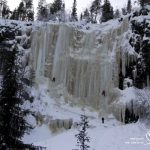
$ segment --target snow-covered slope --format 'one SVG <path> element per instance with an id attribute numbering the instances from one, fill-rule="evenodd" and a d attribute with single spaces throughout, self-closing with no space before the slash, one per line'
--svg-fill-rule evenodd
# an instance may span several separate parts
<path id="1" fill-rule="evenodd" d="M 44 124 L 46 123 L 36 125 L 36 121 L 31 115 L 28 119 L 32 124 L 36 126 L 31 132 L 30 135 L 25 135 L 24 142 L 42 146 L 47 148 L 47 150 L 58 150 L 62 149 L 63 150 L 78 149 L 77 144 L 77 140 L 74 135 L 78 133 L 78 126 L 76 125 L 80 120 L 80 114 L 84 114 L 88 116 L 89 126 L 91 127 L 87 131 L 88 135 L 90 138 L 89 146 L 90 144 L 90 149 L 95 150 L 127 150 L 125 149 L 132 150 L 149 150 L 149 139 L 146 137 L 150 129 L 140 122 L 127 125 L 125 125 L 117 121 L 113 116 L 114 115 L 109 115 L 104 124 L 102 124 L 101 119 L 97 112 L 89 108 L 80 109 L 79 107 L 72 107 L 71 105 L 65 103 L 63 97 L 57 101 L 53 100 L 50 96 L 51 94 L 46 85 L 47 84 L 43 84 L 39 90 L 34 89 L 32 94 L 34 95 L 36 99 L 30 107 L 35 111 L 40 112 L 45 117 L 49 118 L 49 124 Z M 57 130 L 51 130 L 50 125 L 51 120 L 58 119 L 68 119 L 73 118 L 73 124 L 71 129 L 67 130 L 64 128 L 57 128 Z M 29 107 L 28 103 L 26 107 Z"/>

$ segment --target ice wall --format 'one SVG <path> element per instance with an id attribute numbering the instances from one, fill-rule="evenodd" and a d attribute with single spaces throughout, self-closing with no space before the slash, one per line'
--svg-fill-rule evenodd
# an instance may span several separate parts
<path id="1" fill-rule="evenodd" d="M 61 85 L 63 92 L 64 97 L 70 101 L 74 103 L 90 105 L 94 108 L 101 110 L 105 115 L 108 111 L 108 106 L 112 101 L 111 93 L 113 88 L 118 86 L 118 82 L 119 78 L 118 76 L 120 69 L 120 59 L 124 65 L 128 62 L 124 58 L 125 52 L 123 52 L 121 44 L 124 37 L 124 33 L 128 30 L 128 18 L 125 18 L 122 23 L 118 23 L 112 27 L 110 24 L 103 24 L 96 27 L 90 30 L 79 29 L 78 27 L 72 25 L 62 24 L 45 24 L 35 29 L 32 34 L 31 59 L 31 63 L 36 73 L 36 77 L 35 82 L 38 84 L 48 78 L 50 83 L 52 79 L 55 78 L 55 84 L 52 85 L 56 87 Z"/>

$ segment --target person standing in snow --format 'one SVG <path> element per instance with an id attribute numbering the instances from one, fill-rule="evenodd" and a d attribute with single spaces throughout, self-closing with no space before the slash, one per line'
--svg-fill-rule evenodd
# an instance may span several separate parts
<path id="1" fill-rule="evenodd" d="M 104 117 L 102 117 L 102 122 L 104 125 Z"/>

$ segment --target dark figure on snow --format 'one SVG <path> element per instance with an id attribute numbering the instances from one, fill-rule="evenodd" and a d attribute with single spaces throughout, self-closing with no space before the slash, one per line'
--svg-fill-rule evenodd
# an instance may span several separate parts
<path id="1" fill-rule="evenodd" d="M 53 77 L 52 80 L 52 82 L 55 82 L 55 77 Z"/>
<path id="2" fill-rule="evenodd" d="M 105 90 L 103 90 L 102 94 L 105 98 L 106 92 L 105 94 Z"/>
<path id="3" fill-rule="evenodd" d="M 104 125 L 104 117 L 102 117 L 102 122 Z"/>

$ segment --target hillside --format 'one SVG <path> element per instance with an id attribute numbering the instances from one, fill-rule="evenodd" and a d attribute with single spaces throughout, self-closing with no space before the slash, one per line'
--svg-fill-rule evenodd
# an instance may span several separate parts
<path id="1" fill-rule="evenodd" d="M 64 150 L 77 149 L 75 135 L 78 131 L 79 127 L 80 117 L 83 114 L 87 116 L 89 121 L 89 128 L 88 133 L 90 137 L 90 146 L 92 150 L 145 150 L 149 150 L 150 138 L 149 140 L 150 96 L 149 88 L 150 78 L 150 7 L 144 9 L 140 9 L 119 19 L 115 19 L 101 24 L 89 24 L 84 22 L 70 23 L 42 22 L 26 22 L 6 20 L 0 20 L 0 72 L 0 79 L 3 80 L 4 67 L 5 63 L 4 55 L 9 55 L 9 51 L 16 45 L 21 55 L 18 58 L 20 63 L 23 68 L 23 73 L 21 81 L 25 86 L 27 93 L 24 93 L 27 99 L 21 107 L 24 109 L 31 110 L 31 112 L 26 119 L 34 128 L 28 136 L 26 133 L 22 140 L 26 143 L 31 143 L 45 147 L 49 150 Z M 101 122 L 104 117 L 104 124 Z"/>

